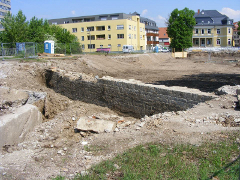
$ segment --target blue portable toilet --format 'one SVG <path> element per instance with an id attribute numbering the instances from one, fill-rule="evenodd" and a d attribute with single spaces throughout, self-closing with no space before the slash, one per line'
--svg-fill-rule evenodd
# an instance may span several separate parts
<path id="1" fill-rule="evenodd" d="M 159 49 L 157 45 L 155 48 L 155 52 L 158 53 L 159 51 Z"/>
<path id="2" fill-rule="evenodd" d="M 45 42 L 44 40 L 44 52 L 47 53 L 54 54 L 54 41 L 50 40 L 46 40 Z"/>

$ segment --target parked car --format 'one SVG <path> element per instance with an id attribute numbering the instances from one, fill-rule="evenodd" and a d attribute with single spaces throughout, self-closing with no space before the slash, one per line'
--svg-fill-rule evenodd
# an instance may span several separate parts
<path id="1" fill-rule="evenodd" d="M 134 47 L 131 45 L 123 45 L 123 49 L 122 47 L 123 53 L 130 53 L 134 51 Z"/>
<path id="2" fill-rule="evenodd" d="M 170 52 L 169 49 L 165 48 L 163 48 L 159 51 L 165 53 L 167 52 Z"/>

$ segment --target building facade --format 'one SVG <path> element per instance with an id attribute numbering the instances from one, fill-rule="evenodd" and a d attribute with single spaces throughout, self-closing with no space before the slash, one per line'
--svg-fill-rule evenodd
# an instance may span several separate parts
<path id="1" fill-rule="evenodd" d="M 7 13 L 7 12 L 11 11 L 11 0 L 0 0 L 0 23 L 4 18 L 4 17 Z M 0 31 L 3 31 L 4 29 L 1 23 L 0 24 Z"/>
<path id="2" fill-rule="evenodd" d="M 240 32 L 240 30 L 237 30 L 239 26 L 238 27 L 238 22 L 234 22 L 233 25 L 234 23 L 233 32 L 233 46 L 238 47 L 240 47 L 240 40 L 238 32 Z"/>
<path id="3" fill-rule="evenodd" d="M 170 45 L 170 38 L 168 36 L 167 31 L 167 27 L 162 27 L 158 28 L 159 30 L 159 45 L 164 46 L 165 46 L 165 47 Z"/>
<path id="4" fill-rule="evenodd" d="M 58 19 L 50 19 L 48 23 L 62 26 L 62 27 L 78 37 L 79 41 L 82 45 L 83 51 L 86 52 L 93 52 L 97 51 L 97 48 L 110 48 L 110 50 L 115 52 L 122 51 L 123 45 L 132 45 L 135 51 L 142 51 L 146 50 L 146 46 L 145 39 L 146 39 L 145 32 L 145 24 L 140 22 L 140 16 L 131 14 L 119 13 L 113 14 L 107 14 L 88 16 L 75 17 Z"/>
<path id="5" fill-rule="evenodd" d="M 193 47 L 231 47 L 232 45 L 232 39 L 233 29 L 232 31 L 233 24 L 233 20 L 228 18 L 227 16 L 222 14 L 215 10 L 201 10 L 203 11 L 198 10 L 198 11 L 194 16 L 196 21 L 196 25 L 194 26 L 193 35 L 192 39 Z"/>
<path id="6" fill-rule="evenodd" d="M 159 32 L 157 25 L 156 27 L 156 22 L 147 18 L 141 17 L 140 18 L 140 22 L 145 24 L 146 36 L 146 40 L 145 38 L 146 44 L 146 50 L 149 51 L 153 51 L 155 46 L 159 45 L 159 35 L 158 30 Z"/>

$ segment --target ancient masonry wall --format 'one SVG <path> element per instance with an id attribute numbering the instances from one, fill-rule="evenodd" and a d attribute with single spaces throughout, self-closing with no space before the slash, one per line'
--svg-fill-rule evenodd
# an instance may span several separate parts
<path id="1" fill-rule="evenodd" d="M 46 74 L 46 80 L 47 86 L 53 89 L 58 93 L 60 93 L 74 100 L 80 100 L 85 102 L 108 107 L 119 112 L 128 113 L 134 116 L 138 117 L 142 117 L 145 115 L 152 115 L 157 113 L 161 113 L 167 111 L 176 111 L 185 110 L 192 107 L 200 102 L 203 102 L 214 98 L 214 95 L 208 93 L 204 93 L 198 90 L 194 89 L 190 89 L 182 87 L 168 87 L 161 85 L 155 85 L 145 84 L 141 82 L 133 80 L 125 80 L 115 79 L 110 77 L 106 77 L 89 80 L 84 80 L 81 75 L 71 74 L 66 74 L 59 72 L 55 72 L 47 69 Z"/>

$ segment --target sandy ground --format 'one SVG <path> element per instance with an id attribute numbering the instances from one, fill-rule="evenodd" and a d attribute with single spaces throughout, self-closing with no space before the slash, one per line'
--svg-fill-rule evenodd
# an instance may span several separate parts
<path id="1" fill-rule="evenodd" d="M 147 83 L 161 84 L 179 86 L 185 86 L 199 89 L 203 91 L 213 93 L 220 87 L 224 85 L 240 85 L 240 67 L 237 61 L 229 62 L 229 58 L 225 59 L 220 57 L 216 60 L 209 60 L 205 57 L 186 59 L 172 59 L 171 54 L 166 53 L 162 54 L 142 54 L 110 55 L 106 56 L 102 55 L 82 55 L 68 58 L 54 59 L 44 59 L 39 62 L 29 62 L 14 60 L 0 61 L 0 86 L 39 92 L 46 92 L 48 100 L 48 115 L 44 118 L 44 122 L 27 135 L 25 141 L 16 145 L 3 147 L 0 153 L 0 179 L 50 179 L 58 175 L 62 175 L 71 178 L 78 173 L 82 173 L 93 165 L 105 159 L 111 158 L 127 149 L 137 145 L 151 142 L 168 143 L 189 143 L 197 145 L 201 144 L 204 140 L 213 141 L 220 139 L 227 139 L 228 137 L 225 133 L 229 131 L 239 131 L 239 124 L 233 120 L 240 118 L 240 112 L 236 104 L 237 99 L 235 95 L 222 95 L 210 101 L 198 105 L 183 112 L 169 112 L 139 119 L 118 114 L 108 108 L 69 99 L 61 95 L 46 87 L 44 76 L 44 70 L 53 67 L 71 72 L 80 72 L 92 77 L 97 76 L 110 76 L 125 79 L 135 79 Z M 116 132 L 95 134 L 91 133 L 80 135 L 80 133 L 74 133 L 74 129 L 79 118 L 85 116 L 90 117 L 94 116 L 106 120 L 114 121 L 118 123 Z M 221 118 L 225 118 L 224 122 Z M 239 59 L 235 57 L 234 60 Z"/>

